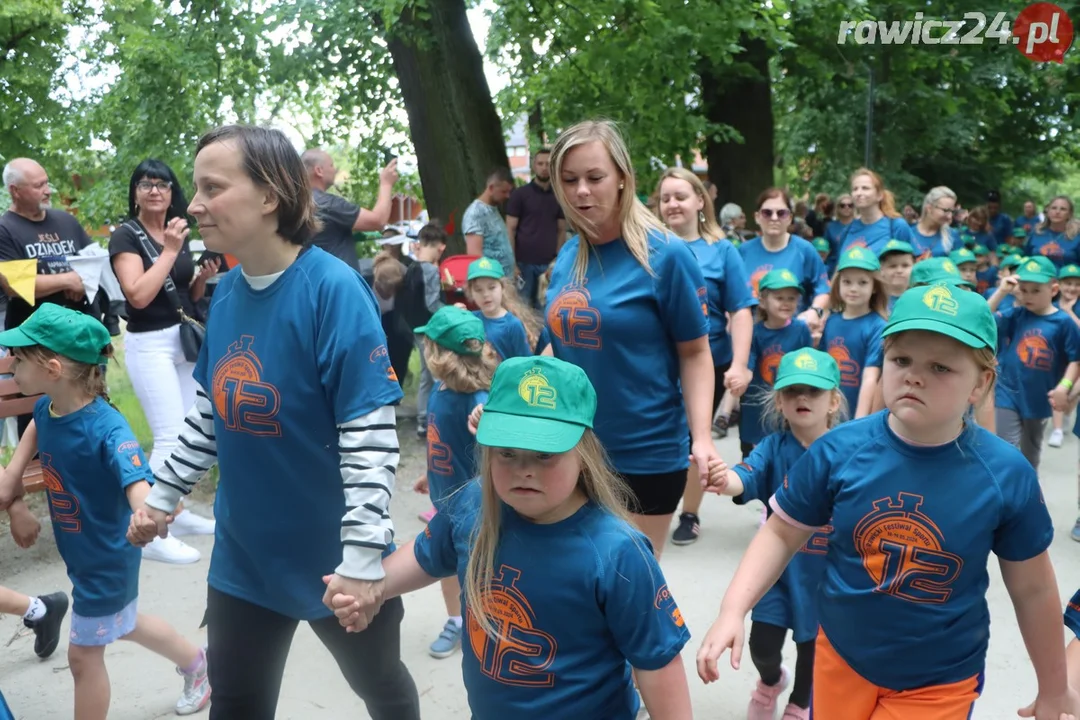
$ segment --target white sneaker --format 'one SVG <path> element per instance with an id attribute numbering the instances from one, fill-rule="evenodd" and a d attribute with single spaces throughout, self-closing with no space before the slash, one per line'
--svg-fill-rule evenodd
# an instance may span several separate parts
<path id="1" fill-rule="evenodd" d="M 184 679 L 184 690 L 175 707 L 176 714 L 182 716 L 198 713 L 209 704 L 211 697 L 211 689 L 208 679 L 207 664 L 205 660 L 205 650 L 203 650 L 203 661 L 201 667 L 193 673 L 187 674 L 177 667 L 177 671 Z"/>
<path id="2" fill-rule="evenodd" d="M 195 535 L 213 535 L 215 531 L 216 521 L 212 519 L 207 518 L 197 515 L 189 510 L 185 510 L 175 517 L 173 523 L 169 526 L 171 534 L 176 536 Z"/>
<path id="3" fill-rule="evenodd" d="M 196 549 L 187 545 L 170 534 L 164 539 L 156 538 L 149 544 L 143 548 L 142 555 L 143 559 L 171 564 L 189 564 L 201 560 L 201 553 Z"/>
<path id="4" fill-rule="evenodd" d="M 1058 448 L 1062 446 L 1064 434 L 1062 429 L 1053 429 L 1047 442 L 1049 447 Z"/>

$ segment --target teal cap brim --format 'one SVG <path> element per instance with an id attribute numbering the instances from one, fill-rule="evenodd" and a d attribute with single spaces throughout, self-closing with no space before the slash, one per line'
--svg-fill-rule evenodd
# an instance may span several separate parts
<path id="1" fill-rule="evenodd" d="M 22 328 L 17 327 L 4 331 L 0 332 L 0 346 L 12 348 L 23 347 L 28 347 L 41 344 L 29 336 L 25 332 Z"/>
<path id="2" fill-rule="evenodd" d="M 547 418 L 528 417 L 485 410 L 481 417 L 476 436 L 477 443 L 484 446 L 511 448 L 546 453 L 565 453 L 576 447 L 584 433 L 585 426 Z"/>
<path id="3" fill-rule="evenodd" d="M 499 280 L 506 276 L 504 273 L 494 270 L 480 270 L 467 274 L 467 282 L 475 279 L 488 278 Z"/>
<path id="4" fill-rule="evenodd" d="M 1028 272 L 1020 269 L 1015 275 L 1018 281 L 1045 284 L 1052 282 L 1058 278 L 1050 274 L 1042 273 Z"/>
<path id="5" fill-rule="evenodd" d="M 791 373 L 777 380 L 774 384 L 774 389 L 779 390 L 791 386 L 802 385 L 827 390 L 835 389 L 837 385 L 828 379 L 813 373 Z"/>
<path id="6" fill-rule="evenodd" d="M 973 348 L 993 347 L 993 344 L 962 328 L 940 321 L 928 318 L 921 317 L 899 321 L 886 327 L 882 333 L 882 338 L 901 332 L 919 330 L 945 335 Z"/>

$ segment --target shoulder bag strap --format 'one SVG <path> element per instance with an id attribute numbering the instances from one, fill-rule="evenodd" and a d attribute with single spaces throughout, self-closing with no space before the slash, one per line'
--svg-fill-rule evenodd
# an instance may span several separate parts
<path id="1" fill-rule="evenodd" d="M 156 263 L 159 257 L 159 253 L 142 228 L 136 221 L 132 220 L 124 224 L 135 233 L 144 251 L 152 264 Z M 184 310 L 177 292 L 176 286 L 172 279 L 171 272 L 166 274 L 163 288 L 170 302 L 183 320 L 189 319 Z"/>

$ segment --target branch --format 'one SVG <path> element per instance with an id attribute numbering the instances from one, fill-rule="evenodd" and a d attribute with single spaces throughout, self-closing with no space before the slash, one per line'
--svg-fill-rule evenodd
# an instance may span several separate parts
<path id="1" fill-rule="evenodd" d="M 18 33 L 15 33 L 14 26 L 14 19 L 11 19 L 11 26 L 13 35 L 6 41 L 0 53 L 0 64 L 7 62 L 7 55 L 11 52 L 16 49 L 19 44 L 28 37 L 37 31 L 46 29 L 50 26 L 46 23 L 42 23 L 37 25 L 33 25 Z"/>

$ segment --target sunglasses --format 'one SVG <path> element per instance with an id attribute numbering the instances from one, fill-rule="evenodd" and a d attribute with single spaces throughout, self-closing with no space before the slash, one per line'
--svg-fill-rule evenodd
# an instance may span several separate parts
<path id="1" fill-rule="evenodd" d="M 790 216 L 791 212 L 786 209 L 775 210 L 764 208 L 758 211 L 765 219 L 773 219 L 773 218 L 781 220 Z"/>
<path id="2" fill-rule="evenodd" d="M 855 204 L 851 203 L 839 203 L 838 207 L 841 208 L 853 208 Z"/>

